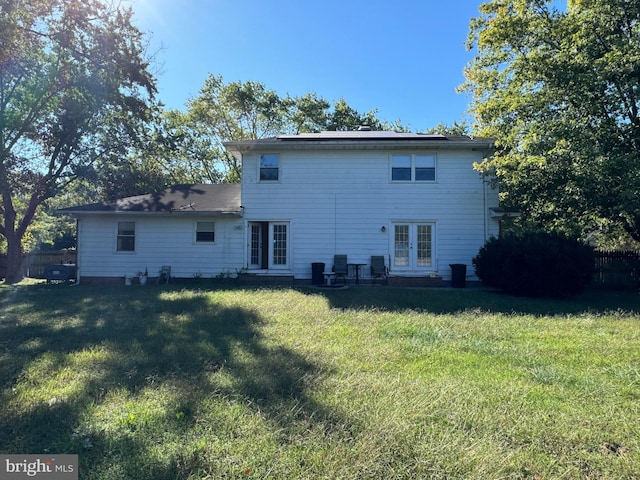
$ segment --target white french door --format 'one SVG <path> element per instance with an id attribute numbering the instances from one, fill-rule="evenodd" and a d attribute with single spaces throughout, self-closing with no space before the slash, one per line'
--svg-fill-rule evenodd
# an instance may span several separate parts
<path id="1" fill-rule="evenodd" d="M 288 222 L 250 222 L 249 227 L 248 256 L 250 269 L 287 269 L 289 266 L 289 237 Z"/>
<path id="2" fill-rule="evenodd" d="M 393 225 L 392 266 L 393 270 L 401 270 L 411 271 L 428 270 L 433 269 L 434 261 L 434 252 L 433 245 L 434 227 L 433 223 L 408 222 L 406 223 L 397 223 Z"/>
<path id="3" fill-rule="evenodd" d="M 288 223 L 281 222 L 269 224 L 269 233 L 271 241 L 269 256 L 269 268 L 278 269 L 288 269 L 288 245 L 289 241 L 288 236 Z"/>
<path id="4" fill-rule="evenodd" d="M 265 240 L 263 237 L 263 223 L 250 223 L 249 256 L 249 269 L 260 269 L 263 265 L 263 245 Z"/>

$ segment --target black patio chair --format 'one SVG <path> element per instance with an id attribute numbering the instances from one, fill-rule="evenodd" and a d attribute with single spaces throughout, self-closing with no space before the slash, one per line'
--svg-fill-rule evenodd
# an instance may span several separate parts
<path id="1" fill-rule="evenodd" d="M 388 272 L 385 262 L 384 256 L 371 256 L 371 275 L 375 281 L 376 278 L 381 278 L 384 284 L 386 284 Z"/>
<path id="2" fill-rule="evenodd" d="M 348 274 L 347 255 L 334 255 L 334 262 L 332 271 L 335 273 L 335 282 L 337 282 L 338 278 L 342 279 L 344 285 L 346 285 L 346 278 Z"/>

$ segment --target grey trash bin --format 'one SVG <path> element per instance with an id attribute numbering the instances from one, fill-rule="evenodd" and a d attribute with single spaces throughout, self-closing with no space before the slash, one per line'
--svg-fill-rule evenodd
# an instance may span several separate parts
<path id="1" fill-rule="evenodd" d="M 324 277 L 323 273 L 325 268 L 325 263 L 319 262 L 315 262 L 311 264 L 312 270 L 312 285 L 316 285 L 321 286 L 324 284 Z"/>
<path id="2" fill-rule="evenodd" d="M 466 264 L 449 264 L 452 271 L 452 287 L 457 288 L 465 288 L 466 284 Z"/>

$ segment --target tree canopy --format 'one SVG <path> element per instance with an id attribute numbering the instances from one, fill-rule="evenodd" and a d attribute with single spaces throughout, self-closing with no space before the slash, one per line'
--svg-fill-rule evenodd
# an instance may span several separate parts
<path id="1" fill-rule="evenodd" d="M 41 0 L 30 2 L 7 0 L 0 4 L 0 233 L 5 238 L 8 256 L 7 283 L 19 280 L 23 238 L 40 205 L 75 179 L 92 174 L 97 163 L 117 162 L 127 156 L 129 146 L 145 132 L 144 123 L 150 119 L 150 105 L 156 90 L 155 80 L 148 70 L 149 65 L 141 32 L 131 24 L 131 11 L 100 0 Z"/>
<path id="2" fill-rule="evenodd" d="M 564 9 L 552 0 L 494 0 L 480 5 L 480 16 L 471 22 L 468 46 L 478 52 L 465 70 L 466 82 L 461 88 L 473 95 L 471 111 L 476 118 L 476 134 L 497 138 L 497 153 L 490 159 L 486 159 L 478 168 L 496 175 L 504 204 L 521 210 L 527 220 L 550 230 L 560 230 L 577 235 L 583 232 L 621 228 L 636 240 L 640 240 L 640 3 L 634 0 L 573 0 Z"/>
<path id="3" fill-rule="evenodd" d="M 209 75 L 198 95 L 187 102 L 187 112 L 182 119 L 184 132 L 190 134 L 191 140 L 185 142 L 191 145 L 199 145 L 200 158 L 208 161 L 207 170 L 211 171 L 215 163 L 222 167 L 218 171 L 225 181 L 237 182 L 240 178 L 240 164 L 223 149 L 222 142 L 234 140 L 250 140 L 286 134 L 312 133 L 327 130 L 355 130 L 358 126 L 367 125 L 376 130 L 385 129 L 406 130 L 399 121 L 389 123 L 378 119 L 376 109 L 363 113 L 352 108 L 343 97 L 332 104 L 312 91 L 300 97 L 282 96 L 266 87 L 263 83 L 252 81 L 225 83 L 220 75 Z"/>

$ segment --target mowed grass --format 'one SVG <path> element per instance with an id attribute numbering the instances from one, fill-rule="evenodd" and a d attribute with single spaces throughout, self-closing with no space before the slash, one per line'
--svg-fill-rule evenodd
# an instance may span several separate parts
<path id="1" fill-rule="evenodd" d="M 640 295 L 592 292 L 570 300 L 535 300 L 511 297 L 480 289 L 405 289 L 381 287 L 325 291 L 309 289 L 248 289 L 194 286 L 106 288 L 34 285 L 0 288 L 0 453 L 78 453 L 81 479 L 217 479 L 228 478 L 321 479 L 467 478 L 476 479 L 640 479 Z"/>

